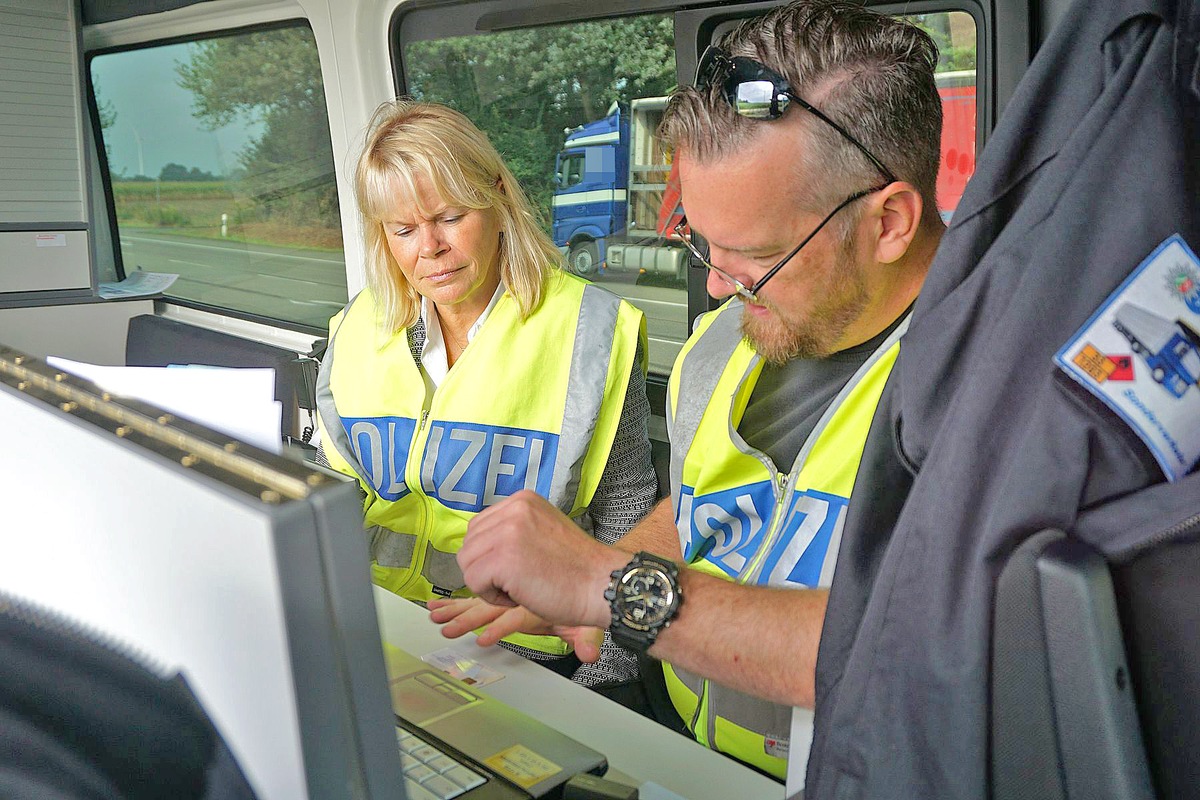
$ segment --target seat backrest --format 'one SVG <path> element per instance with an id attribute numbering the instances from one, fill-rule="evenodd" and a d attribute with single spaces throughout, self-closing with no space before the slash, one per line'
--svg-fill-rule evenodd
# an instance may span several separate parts
<path id="1" fill-rule="evenodd" d="M 270 368 L 275 369 L 275 399 L 283 403 L 282 434 L 292 434 L 296 429 L 297 407 L 307 407 L 301 361 L 295 352 L 154 315 L 147 314 L 130 318 L 126 348 L 126 366 L 167 366 L 173 364 L 195 364 L 221 367 Z"/>
<path id="2" fill-rule="evenodd" d="M 1154 785 L 1162 798 L 1200 800 L 1200 514 L 1189 519 L 1190 529 L 1166 531 L 1163 539 L 1128 561 L 1112 567 L 1113 581 Z"/>
<path id="3" fill-rule="evenodd" d="M 994 611 L 992 666 L 991 771 L 992 797 L 996 800 L 1026 798 L 1042 800 L 1141 800 L 1155 797 L 1137 714 L 1111 576 L 1104 558 L 1082 542 L 1050 529 L 1030 538 L 1015 551 L 998 580 Z"/>

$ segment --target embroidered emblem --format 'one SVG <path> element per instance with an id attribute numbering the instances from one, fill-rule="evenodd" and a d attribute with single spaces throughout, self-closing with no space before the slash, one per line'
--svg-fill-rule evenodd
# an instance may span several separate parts
<path id="1" fill-rule="evenodd" d="M 1169 237 L 1143 260 L 1054 357 L 1061 369 L 1111 408 L 1145 443 L 1170 481 L 1186 475 L 1200 459 L 1200 327 L 1200 261 L 1179 234 Z"/>

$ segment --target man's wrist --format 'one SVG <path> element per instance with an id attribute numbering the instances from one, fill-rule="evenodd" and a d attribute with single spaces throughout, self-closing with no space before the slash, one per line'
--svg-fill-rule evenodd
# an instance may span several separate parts
<path id="1" fill-rule="evenodd" d="M 632 558 L 632 554 L 616 547 L 604 547 L 604 558 L 598 560 L 590 576 L 588 587 L 588 625 L 604 629 L 609 627 L 612 617 L 610 602 L 603 596 L 611 583 L 611 573 L 626 566 Z"/>
<path id="2" fill-rule="evenodd" d="M 679 580 L 680 566 L 673 561 L 643 550 L 636 554 L 627 564 L 617 568 L 610 575 L 610 585 L 604 596 L 610 603 L 611 631 L 614 642 L 639 653 L 644 653 L 654 644 L 659 634 L 671 625 L 684 600 Z"/>

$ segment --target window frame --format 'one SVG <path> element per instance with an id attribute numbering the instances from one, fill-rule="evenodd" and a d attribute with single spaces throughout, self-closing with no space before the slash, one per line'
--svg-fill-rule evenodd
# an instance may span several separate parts
<path id="1" fill-rule="evenodd" d="M 545 4 L 534 0 L 415 0 L 395 8 L 389 25 L 388 40 L 396 95 L 406 94 L 404 48 L 415 42 L 625 16 L 669 12 L 674 16 L 677 81 L 682 85 L 692 82 L 699 55 L 724 23 L 763 13 L 786 0 L 747 2 L 711 2 L 695 5 L 663 0 L 594 0 L 588 3 Z M 959 11 L 969 13 L 976 24 L 976 155 L 980 153 L 1002 109 L 1028 65 L 1032 52 L 1028 0 L 997 4 L 981 0 L 919 0 L 909 3 L 867 1 L 866 5 L 882 13 L 904 15 Z M 689 269 L 686 291 L 688 333 L 699 315 L 720 305 L 707 294 L 703 272 Z M 656 412 L 665 408 L 667 376 L 652 373 L 647 380 L 651 403 Z"/>
<path id="2" fill-rule="evenodd" d="M 321 54 L 315 31 L 307 17 L 289 17 L 249 24 L 166 37 L 158 37 L 87 50 L 83 59 L 83 72 L 88 110 L 88 123 L 91 127 L 94 150 L 91 154 L 100 176 L 104 199 L 104 212 L 112 241 L 115 272 L 119 281 L 127 277 L 124 263 L 116 212 L 111 170 L 108 162 L 92 78 L 91 64 L 93 59 L 100 56 L 192 42 L 208 41 L 222 38 L 297 27 L 305 27 L 312 36 L 320 60 Z M 236 319 L 260 325 L 308 335 L 325 336 L 328 332 L 326 328 L 276 318 L 174 296 L 165 295 L 155 298 L 156 306 L 176 306 L 221 317 Z M 343 271 L 349 294 L 349 280 L 348 269 Z M 98 217 L 100 209 L 92 208 Z M 96 218 L 94 226 L 101 222 Z"/>

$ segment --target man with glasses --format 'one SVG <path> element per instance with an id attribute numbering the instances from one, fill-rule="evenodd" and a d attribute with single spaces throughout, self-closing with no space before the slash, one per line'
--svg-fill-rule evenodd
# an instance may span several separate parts
<path id="1" fill-rule="evenodd" d="M 613 549 L 589 540 L 547 503 L 528 492 L 484 511 L 473 521 L 458 559 L 469 587 L 491 603 L 524 606 L 507 611 L 434 602 L 434 617 L 454 636 L 490 621 L 481 643 L 531 624 L 530 612 L 558 625 L 610 626 L 615 640 L 662 660 L 671 702 L 697 740 L 780 778 L 791 767 L 802 771 L 812 734 L 811 715 L 792 708 L 814 706 L 816 661 L 837 561 L 838 583 L 828 617 L 835 641 L 853 635 L 880 551 L 907 488 L 883 423 L 886 388 L 908 317 L 944 228 L 934 201 L 942 111 L 933 76 L 937 55 L 931 39 L 913 26 L 848 3 L 804 0 L 744 23 L 701 56 L 695 87 L 679 90 L 668 105 L 660 132 L 678 164 L 686 220 L 677 229 L 707 277 L 709 294 L 729 301 L 699 319 L 676 364 L 669 390 L 671 494 Z M 591 645 L 579 630 L 557 627 L 586 659 Z"/>

